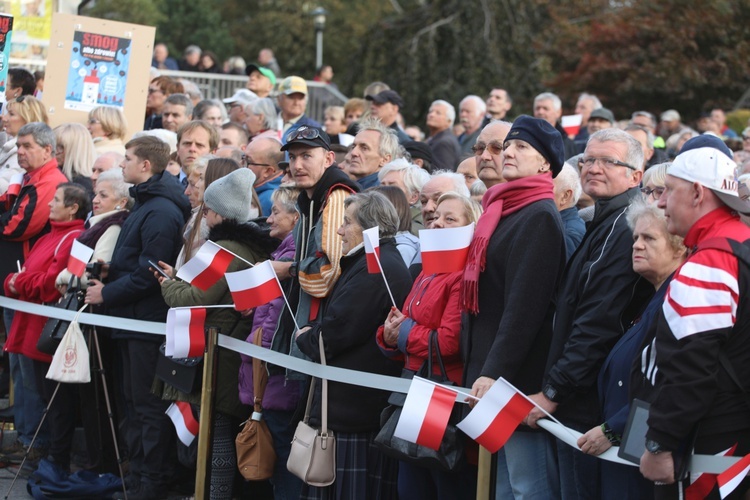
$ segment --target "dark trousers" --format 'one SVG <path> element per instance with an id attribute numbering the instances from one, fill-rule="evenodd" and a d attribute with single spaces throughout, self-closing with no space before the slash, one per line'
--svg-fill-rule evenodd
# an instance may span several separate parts
<path id="1" fill-rule="evenodd" d="M 175 430 L 173 425 L 165 413 L 170 403 L 162 400 L 151 392 L 159 351 L 159 343 L 140 340 L 120 340 L 118 346 L 122 363 L 122 378 L 120 386 L 125 404 L 125 418 L 122 426 L 124 430 L 123 438 L 129 452 L 131 474 L 145 484 L 157 489 L 166 487 L 174 472 L 176 461 Z"/>
<path id="2" fill-rule="evenodd" d="M 70 468 L 70 458 L 75 427 L 78 403 L 78 384 L 59 383 L 46 378 L 50 363 L 33 360 L 37 387 L 45 402 L 48 406 L 46 421 L 49 427 L 50 439 L 49 454 L 59 466 L 67 470 Z M 58 383 L 59 388 L 55 394 Z"/>

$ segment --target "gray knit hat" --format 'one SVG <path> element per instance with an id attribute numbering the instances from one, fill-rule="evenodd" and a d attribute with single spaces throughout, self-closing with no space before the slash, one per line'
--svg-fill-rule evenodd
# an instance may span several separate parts
<path id="1" fill-rule="evenodd" d="M 224 218 L 240 222 L 249 221 L 252 198 L 252 189 L 257 176 L 248 168 L 240 168 L 223 177 L 218 179 L 209 185 L 204 194 L 204 205 Z"/>

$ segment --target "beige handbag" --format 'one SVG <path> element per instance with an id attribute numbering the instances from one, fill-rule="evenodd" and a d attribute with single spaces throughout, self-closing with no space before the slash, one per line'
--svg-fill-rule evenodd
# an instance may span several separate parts
<path id="1" fill-rule="evenodd" d="M 310 387 L 304 418 L 298 425 L 295 431 L 287 464 L 288 470 L 309 485 L 317 487 L 323 487 L 331 485 L 336 480 L 336 444 L 333 432 L 327 429 L 328 380 L 322 378 L 321 425 L 320 431 L 308 425 L 310 410 L 315 388 L 315 380 L 313 376 Z M 326 365 L 323 340 L 320 334 L 319 341 L 321 364 Z"/>

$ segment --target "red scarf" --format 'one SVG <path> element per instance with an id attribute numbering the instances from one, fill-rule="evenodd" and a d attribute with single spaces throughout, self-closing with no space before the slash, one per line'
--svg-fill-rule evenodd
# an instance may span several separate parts
<path id="1" fill-rule="evenodd" d="M 543 174 L 526 177 L 497 185 L 490 188 L 483 197 L 482 202 L 484 213 L 478 220 L 471 243 L 461 286 L 461 309 L 476 315 L 479 311 L 478 304 L 478 282 L 480 273 L 485 270 L 487 247 L 490 239 L 501 219 L 537 201 L 547 199 L 554 199 L 554 190 L 551 174 Z"/>

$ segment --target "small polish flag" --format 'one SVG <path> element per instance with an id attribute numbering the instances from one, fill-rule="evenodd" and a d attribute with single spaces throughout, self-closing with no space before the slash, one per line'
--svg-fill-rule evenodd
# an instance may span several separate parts
<path id="1" fill-rule="evenodd" d="M 744 480 L 750 470 L 750 455 L 746 455 L 722 473 L 718 475 L 717 480 L 720 496 L 723 499 L 730 495 L 732 491 L 738 487 L 740 483 Z"/>
<path id="2" fill-rule="evenodd" d="M 226 273 L 226 277 L 229 289 L 234 301 L 236 310 L 244 310 L 253 308 L 267 303 L 274 299 L 282 296 L 282 291 L 275 272 L 269 259 L 263 262 L 252 267 L 238 272 Z"/>
<path id="3" fill-rule="evenodd" d="M 21 188 L 23 184 L 24 174 L 22 173 L 16 173 L 10 178 L 10 182 L 7 191 L 8 195 L 14 196 L 18 196 L 20 192 Z"/>
<path id="4" fill-rule="evenodd" d="M 90 260 L 95 250 L 81 243 L 77 240 L 74 240 L 68 260 L 67 269 L 71 274 L 79 278 L 83 276 L 87 264 Z"/>
<path id="5" fill-rule="evenodd" d="M 457 394 L 457 392 L 435 384 L 419 377 L 414 377 L 411 384 L 398 422 L 394 432 L 395 437 L 433 449 L 438 450 L 442 441 Z"/>
<path id="6" fill-rule="evenodd" d="M 448 273 L 462 270 L 465 266 L 471 242 L 474 232 L 474 223 L 466 226 L 455 228 L 433 229 L 419 230 L 419 236 L 422 256 L 423 270 L 425 274 Z"/>
<path id="7" fill-rule="evenodd" d="M 365 247 L 366 258 L 368 273 L 375 274 L 380 273 L 380 267 L 378 264 L 378 260 L 380 256 L 379 239 L 379 226 L 374 227 L 363 231 L 364 249 Z"/>
<path id="8" fill-rule="evenodd" d="M 582 114 L 577 114 L 575 115 L 570 115 L 562 116 L 561 121 L 562 126 L 564 130 L 568 136 L 574 136 L 579 133 L 582 122 Z"/>
<path id="9" fill-rule="evenodd" d="M 166 333 L 168 340 L 171 336 L 171 347 L 169 354 L 166 350 L 170 345 L 169 339 L 165 348 L 165 354 L 169 355 L 176 358 L 188 358 L 202 356 L 205 348 L 205 330 L 206 308 L 181 308 L 179 309 L 171 309 L 167 317 Z"/>
<path id="10" fill-rule="evenodd" d="M 532 409 L 534 405 L 504 379 L 500 377 L 479 401 L 466 418 L 457 424 L 457 427 L 489 451 L 495 453 L 502 448 L 518 426 Z"/>
<path id="11" fill-rule="evenodd" d="M 170 417 L 175 427 L 179 439 L 185 446 L 189 446 L 198 434 L 199 428 L 199 424 L 193 414 L 190 404 L 183 401 L 176 401 L 169 406 L 165 413 Z"/>
<path id="12" fill-rule="evenodd" d="M 223 276 L 234 257 L 233 254 L 211 241 L 206 241 L 193 258 L 182 266 L 177 273 L 177 277 L 204 291 L 211 287 Z"/>

